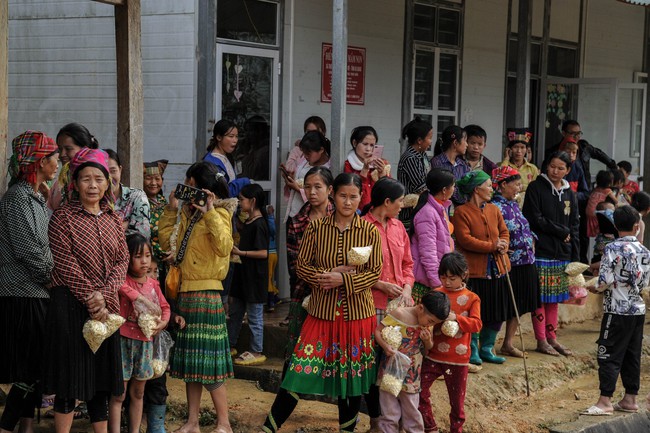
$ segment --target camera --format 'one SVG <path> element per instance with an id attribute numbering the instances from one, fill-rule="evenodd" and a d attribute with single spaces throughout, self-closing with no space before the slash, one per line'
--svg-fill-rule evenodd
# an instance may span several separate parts
<path id="1" fill-rule="evenodd" d="M 183 184 L 177 184 L 174 195 L 179 200 L 191 202 L 201 207 L 207 205 L 207 194 L 205 191 Z"/>

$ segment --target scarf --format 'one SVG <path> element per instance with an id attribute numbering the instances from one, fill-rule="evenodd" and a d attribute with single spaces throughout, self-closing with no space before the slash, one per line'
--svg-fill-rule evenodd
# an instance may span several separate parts
<path id="1" fill-rule="evenodd" d="M 353 169 L 357 171 L 361 171 L 363 169 L 364 163 L 364 162 L 360 160 L 358 156 L 356 154 L 354 149 L 349 152 L 347 159 Z"/>

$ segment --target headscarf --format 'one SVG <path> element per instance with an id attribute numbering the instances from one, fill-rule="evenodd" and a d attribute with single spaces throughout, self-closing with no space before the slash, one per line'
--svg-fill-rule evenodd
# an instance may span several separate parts
<path id="1" fill-rule="evenodd" d="M 144 171 L 144 175 L 159 175 L 162 177 L 167 166 L 169 161 L 164 159 L 151 162 L 145 162 L 143 165 Z"/>
<path id="2" fill-rule="evenodd" d="M 109 168 L 108 164 L 109 158 L 108 154 L 104 151 L 100 149 L 93 149 L 85 147 L 75 154 L 69 164 L 70 179 L 74 179 L 76 172 L 83 168 L 90 166 L 100 169 L 107 178 L 109 178 Z M 110 185 L 104 195 L 105 199 L 112 203 L 115 201 L 111 190 Z M 70 182 L 68 189 L 73 191 L 74 182 Z"/>
<path id="3" fill-rule="evenodd" d="M 13 183 L 18 179 L 23 178 L 27 183 L 32 184 L 36 183 L 36 174 L 39 160 L 59 150 L 54 140 L 41 132 L 28 130 L 16 137 L 12 141 L 12 149 L 13 153 L 10 160 L 9 168 Z"/>
<path id="4" fill-rule="evenodd" d="M 510 147 L 517 143 L 522 143 L 528 145 L 532 138 L 532 133 L 525 128 L 508 128 L 507 131 L 508 147 Z"/>
<path id="5" fill-rule="evenodd" d="M 516 169 L 509 166 L 502 166 L 497 168 L 493 169 L 492 174 L 492 188 L 496 191 L 500 183 L 516 176 L 520 177 L 520 173 Z"/>
<path id="6" fill-rule="evenodd" d="M 566 151 L 566 145 L 569 143 L 576 143 L 577 145 L 577 140 L 571 135 L 566 135 L 563 139 L 559 146 L 558 150 L 563 151 L 563 152 Z"/>
<path id="7" fill-rule="evenodd" d="M 490 176 L 482 170 L 469 172 L 456 182 L 456 185 L 461 192 L 467 196 L 469 196 L 473 193 L 474 189 L 490 179 Z"/>

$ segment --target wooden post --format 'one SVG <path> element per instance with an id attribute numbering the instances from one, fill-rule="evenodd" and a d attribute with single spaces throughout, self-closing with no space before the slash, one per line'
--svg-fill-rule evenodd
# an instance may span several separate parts
<path id="1" fill-rule="evenodd" d="M 646 86 L 646 106 L 645 129 L 645 140 L 641 145 L 644 150 L 643 155 L 643 165 L 644 169 L 642 174 L 643 180 L 643 191 L 650 192 L 650 146 L 648 146 L 650 139 L 650 97 L 647 96 L 648 88 Z M 650 74 L 650 8 L 645 8 L 645 22 L 644 43 L 643 68 L 644 72 Z M 647 245 L 650 240 L 650 230 L 645 230 L 644 235 L 644 245 Z M 646 226 L 648 223 L 646 220 Z"/>
<path id="2" fill-rule="evenodd" d="M 143 94 L 141 59 L 141 0 L 126 0 L 123 5 L 115 6 L 115 25 L 117 76 L 117 149 L 121 159 L 122 167 L 122 181 L 125 185 L 142 189 L 143 175 Z"/>
<path id="3" fill-rule="evenodd" d="M 532 0 L 519 0 L 518 19 L 518 39 L 517 61 L 516 94 L 515 127 L 519 128 L 526 127 L 531 127 L 530 122 L 530 91 L 531 51 L 532 11 Z"/>
<path id="4" fill-rule="evenodd" d="M 212 131 L 217 120 L 215 116 L 216 68 L 216 29 L 217 9 L 216 0 L 198 0 L 198 34 L 202 36 L 197 39 L 197 66 L 196 123 L 195 160 L 200 159 L 205 153 Z"/>
<path id="5" fill-rule="evenodd" d="M 342 171 L 343 166 L 346 155 L 345 130 L 346 118 L 347 88 L 347 24 L 348 0 L 334 0 L 333 4 L 332 65 L 332 91 L 331 114 L 332 131 L 331 140 L 332 146 L 330 159 L 332 172 L 336 175 Z"/>
<path id="6" fill-rule="evenodd" d="M 7 184 L 8 164 L 7 154 L 8 140 L 8 1 L 0 1 L 0 196 L 5 192 Z"/>

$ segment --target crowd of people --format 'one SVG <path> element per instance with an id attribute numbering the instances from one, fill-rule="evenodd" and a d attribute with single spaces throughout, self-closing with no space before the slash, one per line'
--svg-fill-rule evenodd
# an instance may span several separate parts
<path id="1" fill-rule="evenodd" d="M 599 342 L 609 356 L 600 356 L 601 400 L 585 412 L 590 415 L 637 408 L 640 345 L 645 307 L 639 293 L 650 277 L 648 259 L 619 262 L 618 255 L 644 256 L 642 216 L 650 212 L 650 197 L 628 178 L 634 169 L 628 161 L 616 162 L 584 140 L 577 121 L 564 121 L 562 142 L 548 151 L 541 171 L 530 161 L 532 134 L 523 128 L 507 130 L 506 158 L 497 165 L 484 155 L 488 135 L 479 125 L 449 126 L 442 132 L 429 159 L 434 133 L 432 125 L 418 117 L 404 126 L 401 136 L 407 144 L 395 171 L 384 157 L 376 129 L 362 125 L 351 130 L 350 151 L 338 177 L 332 174 L 325 121 L 314 115 L 304 122 L 304 134 L 279 168 L 284 182 L 286 250 L 290 289 L 287 344 L 281 387 L 259 432 L 277 432 L 305 394 L 326 395 L 338 402 L 340 432 L 354 432 L 362 399 L 366 402 L 373 432 L 439 432 L 431 406 L 430 385 L 443 375 L 449 395 L 451 432 L 461 432 L 465 421 L 464 403 L 468 373 L 479 373 L 484 362 L 498 364 L 527 356 L 514 342 L 519 316 L 531 312 L 537 352 L 552 356 L 572 356 L 572 351 L 557 340 L 558 305 L 571 299 L 566 265 L 591 258 L 591 272 L 601 275 L 593 291 L 604 291 L 606 317 Z M 153 347 L 162 330 L 171 331 L 175 342 L 169 358 L 169 375 L 186 382 L 188 418 L 178 433 L 198 433 L 202 388 L 210 394 L 217 417 L 216 433 L 230 433 L 226 381 L 233 376 L 233 365 L 264 364 L 264 307 L 273 308 L 278 296 L 273 277 L 277 261 L 275 218 L 261 186 L 237 171 L 233 159 L 239 136 L 238 126 L 225 118 L 216 123 L 205 156 L 186 170 L 184 186 L 196 194 L 190 198 L 162 192 L 167 159 L 144 163 L 144 190 L 122 185 L 120 157 L 114 150 L 99 148 L 99 142 L 83 124 L 66 124 L 54 139 L 38 131 L 26 131 L 12 141 L 11 185 L 0 201 L 0 349 L 0 383 L 12 383 L 0 424 L 0 433 L 11 432 L 19 422 L 23 433 L 31 433 L 35 409 L 51 398 L 56 433 L 68 433 L 83 401 L 95 432 L 119 433 L 125 412 L 129 432 L 138 432 L 144 413 L 149 433 L 165 432 L 167 376 L 154 377 Z M 126 321 L 93 352 L 83 337 L 87 320 L 104 322 L 116 314 Z M 399 351 L 409 362 L 396 394 L 384 387 Z M 245 316 L 251 332 L 250 349 L 239 354 L 236 348 Z M 589 163 L 592 156 L 607 165 L 592 187 Z M 152 311 L 158 312 L 150 335 L 144 333 L 138 319 Z M 627 395 L 617 404 L 610 401 L 619 372 Z M 618 339 L 614 325 L 635 328 L 634 338 Z M 505 334 L 500 349 L 494 346 L 505 322 Z M 618 267 L 639 278 L 620 279 Z M 396 345 L 385 333 L 399 330 Z"/>

